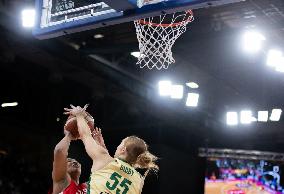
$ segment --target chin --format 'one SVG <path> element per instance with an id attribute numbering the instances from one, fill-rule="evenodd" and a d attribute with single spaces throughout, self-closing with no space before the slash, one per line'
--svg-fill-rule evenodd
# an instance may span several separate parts
<path id="1" fill-rule="evenodd" d="M 81 173 L 81 169 L 77 168 L 72 168 L 70 171 L 70 173 L 77 173 L 75 174 L 80 173 Z"/>
<path id="2" fill-rule="evenodd" d="M 81 173 L 81 169 L 77 168 L 78 169 L 74 169 L 74 172 L 79 173 Z"/>

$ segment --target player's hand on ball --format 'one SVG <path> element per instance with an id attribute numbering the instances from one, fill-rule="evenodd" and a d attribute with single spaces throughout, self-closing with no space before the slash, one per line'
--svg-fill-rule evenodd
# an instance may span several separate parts
<path id="1" fill-rule="evenodd" d="M 94 120 L 92 116 L 87 112 L 86 111 L 88 105 L 85 105 L 83 109 L 79 106 L 75 107 L 76 106 L 71 105 L 71 108 L 67 108 L 63 109 L 65 110 L 64 114 L 69 115 L 65 124 L 64 127 L 65 130 L 70 132 L 73 137 L 77 139 L 80 138 L 80 137 L 77 124 L 77 116 L 83 116 L 86 121 L 91 131 L 95 130 L 94 129 Z"/>
<path id="2" fill-rule="evenodd" d="M 86 110 L 88 106 L 88 104 L 87 104 L 82 108 L 79 106 L 76 107 L 72 105 L 69 106 L 71 106 L 71 110 L 70 108 L 64 108 L 65 111 L 64 114 L 69 115 L 78 116 L 80 115 L 86 117 L 87 115 Z"/>

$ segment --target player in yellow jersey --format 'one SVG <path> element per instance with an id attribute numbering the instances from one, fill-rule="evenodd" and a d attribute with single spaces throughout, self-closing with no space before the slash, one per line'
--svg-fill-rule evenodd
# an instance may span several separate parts
<path id="1" fill-rule="evenodd" d="M 101 146 L 93 139 L 88 125 L 85 119 L 86 113 L 85 114 L 86 107 L 82 108 L 78 106 L 77 107 L 71 106 L 71 109 L 65 109 L 66 113 L 64 114 L 71 114 L 76 116 L 79 134 L 80 134 L 80 138 L 83 142 L 87 153 L 93 160 L 93 164 L 88 185 L 88 190 L 87 194 L 141 194 L 144 183 L 144 180 L 150 169 L 158 170 L 158 166 L 154 162 L 158 159 L 148 151 L 148 147 L 145 141 L 135 136 L 131 136 L 123 139 L 120 145 L 118 146 L 114 157 L 111 157 L 106 149 Z M 136 168 L 143 168 L 147 170 L 144 176 L 143 176 L 136 171 Z"/>

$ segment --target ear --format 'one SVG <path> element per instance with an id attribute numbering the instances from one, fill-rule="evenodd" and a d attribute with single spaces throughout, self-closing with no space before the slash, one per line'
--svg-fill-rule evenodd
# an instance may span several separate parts
<path id="1" fill-rule="evenodd" d="M 121 151 L 124 155 L 126 152 L 126 147 L 124 145 Z"/>

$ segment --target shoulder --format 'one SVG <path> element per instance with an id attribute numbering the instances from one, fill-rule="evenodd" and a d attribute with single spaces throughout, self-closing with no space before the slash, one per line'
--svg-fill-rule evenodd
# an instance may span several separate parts
<path id="1" fill-rule="evenodd" d="M 116 160 L 112 157 L 108 155 L 109 156 L 107 156 L 104 158 L 98 161 L 95 161 L 93 162 L 92 171 L 93 172 L 100 170 L 106 167 L 111 163 L 115 161 Z"/>
<path id="2" fill-rule="evenodd" d="M 69 187 L 73 184 L 75 184 L 72 180 L 68 181 L 69 180 L 65 179 L 59 182 L 54 182 L 53 185 L 53 193 L 59 193 L 63 191 Z"/>
<path id="3" fill-rule="evenodd" d="M 75 181 L 71 180 L 70 184 L 63 190 L 66 191 L 71 191 L 79 189 L 83 189 L 87 187 L 88 186 L 84 183 L 79 183 L 78 185 Z"/>
<path id="4" fill-rule="evenodd" d="M 86 183 L 82 183 L 81 182 L 80 187 L 85 188 L 89 187 L 88 186 L 88 183 L 84 182 Z"/>

